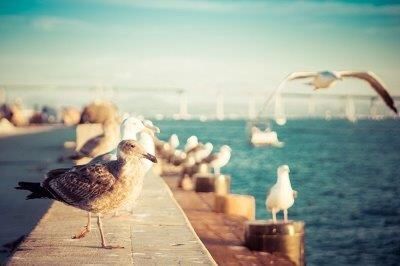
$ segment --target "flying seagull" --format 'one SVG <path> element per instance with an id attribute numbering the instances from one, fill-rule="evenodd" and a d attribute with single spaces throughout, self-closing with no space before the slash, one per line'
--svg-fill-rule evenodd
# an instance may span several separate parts
<path id="1" fill-rule="evenodd" d="M 103 231 L 101 219 L 101 214 L 112 212 L 136 196 L 132 193 L 138 179 L 142 178 L 144 174 L 141 159 L 145 158 L 153 162 L 157 162 L 155 157 L 145 152 L 144 148 L 137 142 L 132 140 L 123 140 L 118 144 L 117 160 L 100 162 L 93 164 L 89 164 L 68 168 L 51 170 L 47 173 L 46 178 L 42 183 L 26 182 L 19 182 L 16 189 L 23 190 L 27 190 L 31 192 L 26 199 L 46 198 L 53 199 L 74 207 L 93 213 L 97 214 L 97 223 L 100 231 L 101 239 L 101 246 L 107 249 L 120 248 L 124 247 L 107 245 Z M 86 231 L 90 232 L 90 227 L 86 227 Z"/>
<path id="2" fill-rule="evenodd" d="M 283 165 L 278 167 L 277 174 L 277 181 L 272 187 L 267 195 L 266 204 L 267 209 L 272 212 L 273 222 L 276 223 L 277 221 L 276 217 L 276 213 L 283 209 L 284 215 L 284 222 L 288 222 L 288 209 L 294 204 L 294 200 L 297 194 L 297 192 L 292 189 L 289 177 L 289 173 L 290 171 L 288 165 Z"/>
<path id="3" fill-rule="evenodd" d="M 349 71 L 323 71 L 319 72 L 295 72 L 291 74 L 285 79 L 289 81 L 299 79 L 312 78 L 311 82 L 307 83 L 309 85 L 314 86 L 315 90 L 327 88 L 334 86 L 337 81 L 346 78 L 357 78 L 365 81 L 369 83 L 372 88 L 377 92 L 391 110 L 397 114 L 398 114 L 398 110 L 395 106 L 394 101 L 386 89 L 386 86 L 375 73 L 368 71 L 369 72 Z"/>

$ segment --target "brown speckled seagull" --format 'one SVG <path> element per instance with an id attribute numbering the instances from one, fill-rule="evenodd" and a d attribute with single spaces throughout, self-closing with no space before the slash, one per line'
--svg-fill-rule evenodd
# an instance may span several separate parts
<path id="1" fill-rule="evenodd" d="M 119 143 L 117 150 L 117 160 L 111 161 L 104 161 L 93 164 L 88 164 L 69 168 L 51 170 L 42 184 L 29 182 L 19 182 L 16 189 L 25 190 L 32 192 L 26 199 L 45 198 L 54 199 L 72 206 L 98 215 L 97 223 L 100 231 L 102 247 L 108 249 L 124 247 L 107 245 L 104 236 L 101 220 L 101 214 L 108 213 L 114 211 L 127 202 L 136 197 L 133 193 L 133 189 L 142 178 L 144 174 L 141 159 L 145 158 L 153 162 L 157 162 L 156 158 L 152 155 L 147 153 L 139 143 L 133 140 L 124 140 Z M 84 235 L 90 231 L 90 227 L 86 227 L 82 233 Z"/>

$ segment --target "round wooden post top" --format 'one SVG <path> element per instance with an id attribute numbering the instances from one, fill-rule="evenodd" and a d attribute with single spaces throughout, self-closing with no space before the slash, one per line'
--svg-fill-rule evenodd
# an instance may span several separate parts
<path id="1" fill-rule="evenodd" d="M 305 223 L 302 221 L 296 221 L 290 220 L 286 222 L 282 221 L 275 223 L 271 220 L 252 220 L 250 221 L 246 221 L 245 224 L 246 229 L 246 233 L 250 235 L 285 235 L 304 234 L 304 229 Z"/>

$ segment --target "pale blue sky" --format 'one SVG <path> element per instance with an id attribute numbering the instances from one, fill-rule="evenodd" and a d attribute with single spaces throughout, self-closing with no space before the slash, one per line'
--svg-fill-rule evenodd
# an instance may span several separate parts
<path id="1" fill-rule="evenodd" d="M 160 87 L 180 87 L 196 92 L 219 89 L 226 91 L 271 90 L 290 72 L 298 70 L 347 69 L 362 70 L 371 70 L 380 75 L 394 93 L 400 95 L 400 3 L 396 1 L 208 1 L 159 0 L 155 1 L 101 0 L 27 1 L 0 1 L 0 84 L 21 83 L 88 84 L 105 84 Z M 349 82 L 340 86 L 344 89 L 362 87 L 362 83 Z"/>

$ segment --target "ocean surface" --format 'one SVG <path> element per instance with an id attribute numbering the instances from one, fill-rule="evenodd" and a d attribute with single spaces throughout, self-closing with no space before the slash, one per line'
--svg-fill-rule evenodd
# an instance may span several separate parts
<path id="1" fill-rule="evenodd" d="M 223 144 L 230 145 L 233 151 L 230 163 L 221 171 L 232 176 L 232 193 L 251 194 L 256 198 L 258 219 L 268 219 L 272 216 L 265 208 L 266 191 L 276 182 L 276 170 L 279 165 L 288 164 L 291 170 L 290 175 L 293 188 L 298 191 L 298 197 L 289 212 L 289 219 L 306 221 L 306 259 L 308 265 L 400 265 L 400 120 L 390 120 L 373 121 L 363 120 L 353 124 L 345 120 L 333 120 L 305 119 L 303 120 L 289 120 L 285 126 L 274 125 L 273 129 L 277 131 L 279 139 L 285 143 L 284 148 L 255 148 L 249 145 L 245 121 L 212 121 L 208 122 L 190 121 L 156 121 L 161 130 L 161 138 L 166 139 L 173 133 L 178 134 L 182 146 L 190 135 L 197 135 L 201 142 L 212 142 L 217 150 Z"/>

